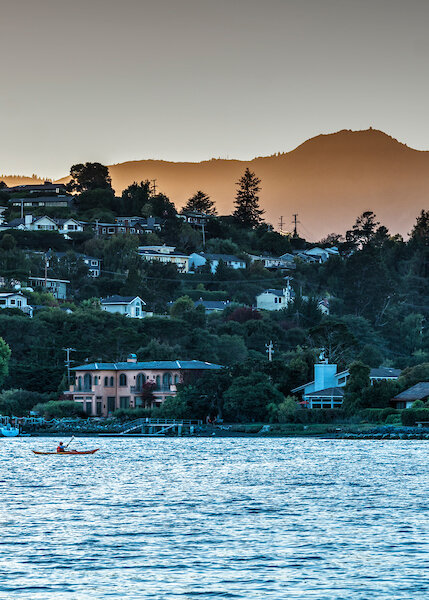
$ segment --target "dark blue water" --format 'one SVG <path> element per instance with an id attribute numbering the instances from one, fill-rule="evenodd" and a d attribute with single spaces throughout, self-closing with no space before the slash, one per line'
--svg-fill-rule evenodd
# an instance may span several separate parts
<path id="1" fill-rule="evenodd" d="M 0 598 L 65 599 L 237 599 L 417 599 L 429 597 L 429 518 L 428 441 L 349 441 L 278 439 L 84 439 L 73 445 L 84 448 L 102 447 L 96 456 L 36 457 L 30 452 L 33 447 L 44 449 L 55 447 L 56 439 L 0 439 Z"/>

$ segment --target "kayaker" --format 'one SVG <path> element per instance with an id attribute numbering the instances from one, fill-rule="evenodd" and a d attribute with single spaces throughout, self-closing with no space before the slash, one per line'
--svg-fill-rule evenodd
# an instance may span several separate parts
<path id="1" fill-rule="evenodd" d="M 57 453 L 65 452 L 65 448 L 62 441 L 60 441 L 58 446 L 57 449 Z"/>

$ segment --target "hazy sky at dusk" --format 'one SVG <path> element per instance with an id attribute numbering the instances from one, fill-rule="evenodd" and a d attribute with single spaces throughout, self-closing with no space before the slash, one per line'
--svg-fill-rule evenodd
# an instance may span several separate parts
<path id="1" fill-rule="evenodd" d="M 383 130 L 415 148 L 429 149 L 429 125 L 428 112 L 429 0 L 49 0 L 0 0 L 0 66 L 1 80 L 0 107 L 0 173 L 32 174 L 57 177 L 67 174 L 71 163 L 92 160 L 108 163 L 147 158 L 196 161 L 218 156 L 245 159 L 290 150 L 310 137 L 343 129 L 364 129 L 370 126 Z"/>

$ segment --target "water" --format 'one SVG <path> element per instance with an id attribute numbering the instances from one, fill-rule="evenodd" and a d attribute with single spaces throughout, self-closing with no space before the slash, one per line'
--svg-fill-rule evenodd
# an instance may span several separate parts
<path id="1" fill-rule="evenodd" d="M 293 439 L 83 439 L 73 444 L 83 448 L 102 447 L 95 456 L 67 457 L 36 457 L 29 451 L 34 447 L 45 449 L 55 447 L 56 439 L 0 439 L 0 599 L 147 599 L 155 600 L 236 599 L 342 599 L 412 600 L 429 597 L 429 487 L 427 461 L 429 446 L 425 441 L 364 441 Z"/>

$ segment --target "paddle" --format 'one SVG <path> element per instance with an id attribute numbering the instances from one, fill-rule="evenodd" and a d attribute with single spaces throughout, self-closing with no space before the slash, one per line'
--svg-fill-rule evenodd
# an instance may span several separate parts
<path id="1" fill-rule="evenodd" d="M 75 438 L 75 436 L 72 436 L 72 437 L 68 443 L 66 443 L 68 444 L 63 447 L 66 448 L 70 445 L 70 444 Z"/>

